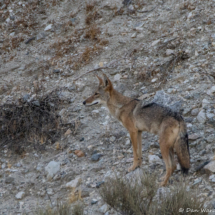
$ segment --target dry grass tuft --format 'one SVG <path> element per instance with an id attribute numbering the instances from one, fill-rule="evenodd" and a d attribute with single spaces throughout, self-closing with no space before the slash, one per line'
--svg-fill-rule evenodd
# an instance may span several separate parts
<path id="1" fill-rule="evenodd" d="M 199 201 L 197 197 L 197 191 L 187 191 L 186 189 L 186 185 L 181 182 L 179 182 L 176 186 L 170 189 L 170 193 L 167 193 L 160 196 L 158 201 L 156 201 L 156 206 L 155 203 L 151 209 L 151 214 L 156 214 L 173 215 L 171 214 L 177 215 L 184 214 L 180 209 L 182 208 L 186 214 L 196 214 L 194 215 L 203 214 L 208 214 L 200 211 L 205 207 L 203 207 L 204 203 Z M 197 212 L 191 211 L 189 211 L 189 209 L 193 209 Z"/>
<path id="2" fill-rule="evenodd" d="M 86 4 L 86 13 L 88 13 L 92 11 L 93 11 L 93 10 L 95 6 L 95 2 L 89 2 L 87 3 Z"/>
<path id="3" fill-rule="evenodd" d="M 79 202 L 80 203 L 75 204 L 72 209 L 72 213 L 70 214 L 75 215 L 84 215 L 84 209 L 83 204 Z"/>
<path id="4" fill-rule="evenodd" d="M 108 45 L 109 43 L 109 41 L 105 39 L 100 39 L 99 41 L 99 45 L 104 46 Z"/>
<path id="5" fill-rule="evenodd" d="M 114 16 L 118 16 L 123 14 L 125 10 L 124 8 L 120 8 L 119 11 L 116 6 L 114 9 Z"/>
<path id="6" fill-rule="evenodd" d="M 14 49 L 18 47 L 20 44 L 20 43 L 24 41 L 24 40 L 23 36 L 15 36 L 17 37 L 7 38 L 3 43 L 3 45 L 1 49 L 2 51 L 9 52 Z"/>
<path id="7" fill-rule="evenodd" d="M 147 5 L 144 1 L 140 0 L 135 0 L 131 2 L 133 3 L 131 4 L 135 4 L 137 6 L 137 10 L 138 8 L 139 10 L 143 8 L 141 7 L 145 7 L 143 6 Z"/>
<path id="8" fill-rule="evenodd" d="M 186 214 L 201 214 L 201 208 L 203 208 L 203 204 L 199 201 L 195 192 L 186 190 L 186 186 L 183 182 L 179 182 L 176 186 L 169 188 L 162 188 L 163 192 L 158 193 L 158 187 L 156 181 L 157 176 L 153 174 L 146 174 L 139 180 L 136 178 L 132 178 L 130 181 L 126 180 L 121 177 L 117 177 L 106 182 L 100 191 L 100 195 L 102 196 L 103 200 L 121 214 L 126 215 L 166 215 L 176 215 L 185 214 L 178 209 L 183 208 Z M 196 210 L 196 212 L 186 211 L 188 207 Z"/>
<path id="9" fill-rule="evenodd" d="M 50 48 L 54 48 L 55 50 L 55 56 L 58 57 L 62 57 L 66 54 L 67 54 L 71 53 L 74 49 L 74 42 L 71 38 L 67 38 L 63 39 L 64 38 L 60 38 L 50 46 L 52 47 Z"/>
<path id="10" fill-rule="evenodd" d="M 141 179 L 138 184 L 138 180 L 133 179 L 132 178 L 130 182 L 127 180 L 123 180 L 122 177 L 116 177 L 116 179 L 112 179 L 105 183 L 103 187 L 101 188 L 100 193 L 104 201 L 112 207 L 118 212 L 122 214 L 131 215 L 140 215 L 148 213 L 153 198 L 156 194 L 157 188 L 157 186 L 155 182 L 155 175 L 149 175 L 145 174 Z"/>
<path id="11" fill-rule="evenodd" d="M 95 25 L 91 25 L 89 29 L 87 29 L 85 36 L 85 38 L 93 40 L 97 40 L 98 39 L 101 32 L 99 28 Z"/>
<path id="12" fill-rule="evenodd" d="M 71 205 L 67 203 L 64 204 L 60 203 L 62 204 L 57 204 L 56 208 L 54 209 L 53 209 L 49 207 L 48 207 L 44 209 L 41 208 L 37 209 L 35 215 L 71 215 L 71 214 L 73 215 L 72 211 L 74 210 L 71 209 Z M 80 213 L 76 213 L 76 215 L 83 215 Z"/>
<path id="13" fill-rule="evenodd" d="M 7 144 L 8 148 L 13 148 L 17 151 L 20 151 L 19 148 L 22 148 L 22 145 L 33 143 L 35 147 L 49 142 L 54 143 L 59 136 L 61 132 L 61 130 L 58 125 L 60 124 L 60 119 L 58 115 L 58 107 L 61 101 L 60 101 L 58 96 L 57 91 L 53 91 L 51 94 L 45 95 L 41 97 L 36 98 L 30 101 L 26 101 L 22 99 L 19 100 L 19 103 L 14 104 L 8 103 L 0 106 L 0 140 L 2 144 Z"/>
<path id="14" fill-rule="evenodd" d="M 71 203 L 75 202 L 79 200 L 81 200 L 81 189 L 77 190 L 74 188 L 73 188 L 71 193 L 69 197 L 69 202 Z"/>
<path id="15" fill-rule="evenodd" d="M 142 71 L 138 73 L 137 78 L 138 80 L 143 81 L 147 80 L 149 77 L 149 76 L 146 70 L 142 70 Z"/>
<path id="16" fill-rule="evenodd" d="M 89 12 L 86 17 L 85 19 L 85 23 L 88 25 L 92 24 L 94 21 L 102 17 L 98 12 L 97 10 L 95 11 Z"/>
<path id="17" fill-rule="evenodd" d="M 92 58 L 101 50 L 101 47 L 96 45 L 95 43 L 93 46 L 94 47 L 88 47 L 90 46 L 85 47 L 84 51 L 77 57 L 76 58 L 72 57 L 66 62 L 71 65 L 72 65 L 72 68 L 76 70 L 89 63 Z"/>

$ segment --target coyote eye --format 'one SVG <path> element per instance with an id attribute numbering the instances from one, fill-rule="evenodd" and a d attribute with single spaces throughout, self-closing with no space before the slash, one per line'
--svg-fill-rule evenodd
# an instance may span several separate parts
<path id="1" fill-rule="evenodd" d="M 98 95 L 98 93 L 95 93 L 95 95 Z"/>

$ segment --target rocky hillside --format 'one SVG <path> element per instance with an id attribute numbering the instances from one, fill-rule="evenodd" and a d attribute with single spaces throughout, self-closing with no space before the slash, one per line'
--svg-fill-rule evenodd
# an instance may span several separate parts
<path id="1" fill-rule="evenodd" d="M 58 201 L 66 201 L 81 193 L 85 208 L 85 214 L 118 214 L 104 203 L 99 194 L 99 187 L 115 173 L 125 174 L 132 161 L 132 149 L 127 130 L 109 115 L 106 108 L 98 106 L 85 108 L 82 103 L 96 88 L 98 82 L 94 74 L 101 75 L 102 71 L 111 79 L 116 89 L 127 96 L 143 99 L 144 104 L 153 101 L 166 105 L 182 113 L 187 124 L 189 138 L 191 161 L 191 169 L 187 179 L 188 189 L 198 190 L 198 196 L 206 208 L 215 206 L 215 162 L 213 158 L 215 149 L 215 7 L 215 1 L 183 0 L 104 0 L 91 1 L 67 0 L 0 0 L 0 147 L 0 214 L 32 214 L 38 206 L 43 207 L 56 205 Z M 157 137 L 143 132 L 143 163 L 141 168 L 127 175 L 133 177 L 142 171 L 156 172 L 160 178 L 166 172 L 160 151 Z M 174 186 L 181 177 L 179 167 L 172 177 L 168 186 Z"/>

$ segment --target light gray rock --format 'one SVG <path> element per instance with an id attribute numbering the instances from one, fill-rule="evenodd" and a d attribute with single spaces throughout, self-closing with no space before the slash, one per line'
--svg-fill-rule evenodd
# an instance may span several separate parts
<path id="1" fill-rule="evenodd" d="M 203 99 L 202 102 L 202 106 L 203 108 L 209 105 L 210 103 L 207 99 Z"/>
<path id="2" fill-rule="evenodd" d="M 180 112 L 183 102 L 183 101 L 175 96 L 171 96 L 166 93 L 162 90 L 161 91 L 157 91 L 152 102 L 154 102 L 160 104 L 164 106 L 168 106 L 170 108 L 174 111 L 176 112 Z"/>
<path id="3" fill-rule="evenodd" d="M 43 170 L 43 164 L 39 163 L 36 168 L 37 171 L 42 172 Z"/>
<path id="4" fill-rule="evenodd" d="M 157 39 L 159 40 L 154 40 L 156 41 L 152 42 L 151 46 L 153 46 L 157 45 L 160 41 L 160 39 Z"/>
<path id="5" fill-rule="evenodd" d="M 154 78 L 150 81 L 153 83 L 157 81 L 158 79 L 159 78 Z"/>
<path id="6" fill-rule="evenodd" d="M 107 204 L 105 204 L 99 208 L 99 212 L 103 213 L 104 215 L 109 209 L 109 208 Z"/>
<path id="7" fill-rule="evenodd" d="M 120 172 L 116 172 L 115 170 L 115 172 L 111 170 L 109 170 L 105 173 L 104 178 L 103 182 L 104 181 L 108 181 L 110 179 L 117 179 L 115 178 L 120 176 Z"/>
<path id="8" fill-rule="evenodd" d="M 114 81 L 119 81 L 121 79 L 121 75 L 120 74 L 116 74 L 114 77 Z"/>
<path id="9" fill-rule="evenodd" d="M 191 185 L 195 185 L 201 182 L 202 180 L 201 176 L 200 178 L 195 179 L 193 184 Z"/>
<path id="10" fill-rule="evenodd" d="M 73 95 L 73 94 L 67 91 L 61 91 L 63 92 L 58 92 L 59 99 L 62 100 L 69 101 Z"/>
<path id="11" fill-rule="evenodd" d="M 37 100 L 35 101 L 33 101 L 32 104 L 39 107 L 40 106 L 40 102 Z"/>
<path id="12" fill-rule="evenodd" d="M 125 142 L 125 146 L 126 144 L 127 146 L 130 145 L 130 139 L 127 138 Z"/>
<path id="13" fill-rule="evenodd" d="M 113 142 L 117 139 L 113 136 L 111 136 L 110 139 L 111 142 Z"/>
<path id="14" fill-rule="evenodd" d="M 167 57 L 168 56 L 175 53 L 175 51 L 171 49 L 167 49 L 166 52 Z"/>
<path id="15" fill-rule="evenodd" d="M 80 185 L 82 181 L 81 177 L 78 177 L 73 180 L 67 183 L 66 186 L 68 188 L 75 188 L 79 186 Z"/>
<path id="16" fill-rule="evenodd" d="M 196 116 L 199 112 L 199 110 L 200 109 L 196 108 L 192 110 L 191 113 L 192 116 Z"/>
<path id="17" fill-rule="evenodd" d="M 215 160 L 213 161 L 212 161 L 205 166 L 204 169 L 209 171 L 213 173 L 215 173 Z"/>
<path id="18" fill-rule="evenodd" d="M 136 31 L 135 34 L 134 32 L 131 36 L 131 38 L 135 38 L 137 35 Z"/>
<path id="19" fill-rule="evenodd" d="M 160 202 L 164 199 L 162 198 L 165 197 L 169 196 L 171 192 L 170 188 L 165 187 L 162 187 L 158 188 L 155 198 L 156 200 L 157 198 L 158 202 Z"/>
<path id="20" fill-rule="evenodd" d="M 52 24 L 50 24 L 47 26 L 46 27 L 44 30 L 44 31 L 48 31 L 52 29 Z"/>
<path id="21" fill-rule="evenodd" d="M 210 176 L 209 179 L 210 180 L 213 182 L 215 182 L 215 174 L 214 174 Z"/>
<path id="22" fill-rule="evenodd" d="M 213 95 L 215 92 L 215 86 L 212 86 L 207 92 L 208 95 Z"/>
<path id="23" fill-rule="evenodd" d="M 154 155 L 149 155 L 148 157 L 149 163 L 152 163 L 150 164 L 155 163 L 163 164 L 162 161 L 158 156 Z"/>
<path id="24" fill-rule="evenodd" d="M 23 97 L 23 101 L 26 102 L 27 102 L 28 99 L 30 99 L 30 95 L 29 94 L 25 94 Z"/>
<path id="25" fill-rule="evenodd" d="M 205 123 L 206 121 L 206 117 L 205 110 L 201 110 L 197 116 L 197 120 L 201 123 Z"/>
<path id="26" fill-rule="evenodd" d="M 206 138 L 206 141 L 210 143 L 215 142 L 215 135 L 213 134 L 209 136 Z"/>
<path id="27" fill-rule="evenodd" d="M 53 195 L 54 193 L 53 194 L 53 189 L 52 188 L 48 188 L 47 191 L 48 196 L 49 195 Z"/>
<path id="28" fill-rule="evenodd" d="M 213 119 L 213 118 L 215 115 L 212 113 L 206 113 L 207 118 L 209 119 Z"/>
<path id="29" fill-rule="evenodd" d="M 99 201 L 96 199 L 92 199 L 91 201 L 91 205 L 93 205 L 97 203 Z"/>
<path id="30" fill-rule="evenodd" d="M 191 134 L 188 136 L 189 140 L 195 140 L 201 137 L 201 135 L 197 133 L 193 133 L 195 134 Z"/>
<path id="31" fill-rule="evenodd" d="M 15 197 L 15 198 L 19 200 L 23 199 L 24 195 L 25 197 L 25 193 L 26 192 L 22 191 L 18 193 L 17 193 Z"/>
<path id="32" fill-rule="evenodd" d="M 36 40 L 40 40 L 45 38 L 46 36 L 47 35 L 43 32 L 41 32 L 36 36 Z"/>
<path id="33" fill-rule="evenodd" d="M 8 184 L 9 184 L 13 183 L 15 179 L 14 178 L 9 176 L 10 177 L 6 177 L 5 179 L 5 183 Z"/>
<path id="34" fill-rule="evenodd" d="M 103 155 L 98 153 L 96 153 L 92 155 L 91 158 L 92 161 L 99 161 L 100 157 L 104 156 Z"/>
<path id="35" fill-rule="evenodd" d="M 47 172 L 47 178 L 48 180 L 52 179 L 55 174 L 59 171 L 60 171 L 60 162 L 52 161 L 45 167 L 46 174 Z"/>

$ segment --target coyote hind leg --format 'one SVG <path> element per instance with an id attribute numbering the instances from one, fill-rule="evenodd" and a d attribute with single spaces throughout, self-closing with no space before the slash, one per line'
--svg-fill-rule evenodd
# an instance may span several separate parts
<path id="1" fill-rule="evenodd" d="M 172 174 L 176 168 L 176 166 L 174 158 L 174 153 L 173 148 L 169 146 L 168 142 L 165 138 L 160 140 L 160 147 L 162 156 L 165 163 L 166 169 L 166 173 L 164 177 L 163 176 L 163 180 L 160 185 L 162 186 L 166 186 L 167 182 L 168 182 L 169 178 Z"/>
<path id="2" fill-rule="evenodd" d="M 165 186 L 167 183 L 170 177 L 176 168 L 176 166 L 174 158 L 174 144 L 175 142 L 179 131 L 178 122 L 170 118 L 170 119 L 163 121 L 162 125 L 161 126 L 160 138 L 159 139 L 160 147 L 162 156 L 165 163 L 166 169 L 166 176 L 165 174 L 164 179 L 161 183 L 161 186 Z"/>
<path id="3" fill-rule="evenodd" d="M 141 166 L 142 162 L 142 131 L 138 131 L 138 139 L 137 137 L 138 145 L 138 152 L 137 150 L 138 158 L 138 165 Z"/>

